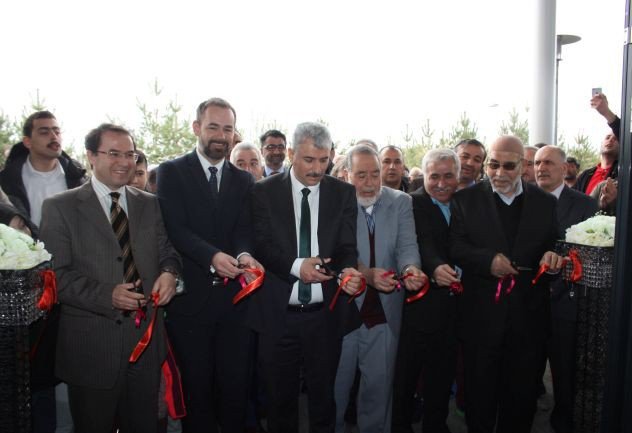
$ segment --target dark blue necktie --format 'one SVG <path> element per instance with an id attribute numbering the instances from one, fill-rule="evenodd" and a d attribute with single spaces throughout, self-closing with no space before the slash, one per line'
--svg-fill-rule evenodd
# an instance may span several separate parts
<path id="1" fill-rule="evenodd" d="M 212 166 L 208 168 L 210 172 L 211 173 L 209 181 L 213 199 L 217 199 L 218 195 L 218 181 L 217 174 L 218 170 L 216 167 Z"/>
<path id="2" fill-rule="evenodd" d="M 307 187 L 301 190 L 303 195 L 301 203 L 300 231 L 299 244 L 299 257 L 304 258 L 311 257 L 311 216 L 308 198 L 310 191 Z M 301 280 L 299 280 L 299 288 L 298 299 L 301 304 L 308 304 L 311 300 L 311 283 L 305 283 Z"/>

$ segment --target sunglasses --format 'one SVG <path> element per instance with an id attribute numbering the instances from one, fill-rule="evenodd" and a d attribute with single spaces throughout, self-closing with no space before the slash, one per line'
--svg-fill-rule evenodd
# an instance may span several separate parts
<path id="1" fill-rule="evenodd" d="M 506 171 L 511 171 L 515 170 L 520 163 L 521 162 L 511 162 L 513 161 L 508 162 L 500 163 L 497 161 L 491 161 L 487 163 L 487 167 L 493 170 L 497 170 L 501 167 Z"/>

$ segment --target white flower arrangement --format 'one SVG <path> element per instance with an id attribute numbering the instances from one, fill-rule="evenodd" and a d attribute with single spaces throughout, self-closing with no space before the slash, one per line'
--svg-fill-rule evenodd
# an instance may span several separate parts
<path id="1" fill-rule="evenodd" d="M 572 243 L 591 246 L 604 247 L 610 247 L 614 246 L 615 227 L 615 222 L 616 218 L 614 216 L 596 215 L 567 229 L 566 234 L 566 241 Z"/>
<path id="2" fill-rule="evenodd" d="M 32 238 L 25 234 L 3 224 L 0 224 L 0 270 L 19 270 L 30 269 L 41 263 L 51 259 L 51 255 L 46 251 L 42 242 L 35 242 Z"/>

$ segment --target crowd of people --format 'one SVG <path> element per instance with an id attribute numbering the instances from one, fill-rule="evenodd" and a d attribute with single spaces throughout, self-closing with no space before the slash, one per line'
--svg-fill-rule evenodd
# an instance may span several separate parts
<path id="1" fill-rule="evenodd" d="M 86 134 L 85 147 L 91 174 L 62 150 L 62 133 L 55 115 L 47 111 L 34 112 L 25 122 L 22 141 L 12 147 L 0 176 L 0 221 L 43 241 L 52 256 L 57 279 L 59 305 L 47 318 L 32 325 L 31 338 L 38 345 L 32 364 L 33 432 L 162 432 L 173 429 L 172 418 L 181 418 L 181 432 L 299 432 L 299 393 L 306 392 L 310 432 L 344 432 L 351 422 L 362 433 L 412 432 L 419 400 L 423 400 L 423 432 L 446 433 L 449 400 L 454 392 L 470 433 L 530 433 L 547 357 L 552 369 L 555 405 L 550 421 L 556 433 L 572 432 L 574 341 L 577 301 L 568 291 L 560 272 L 564 259 L 554 249 L 568 227 L 616 206 L 619 120 L 609 108 L 605 95 L 597 94 L 590 102 L 612 128 L 602 144 L 599 164 L 578 174 L 580 165 L 560 148 L 543 142 L 531 148 L 512 136 L 500 136 L 487 146 L 475 138 L 464 139 L 450 148 L 428 150 L 418 167 L 407 168 L 402 149 L 363 138 L 337 156 L 327 127 L 309 122 L 298 124 L 290 142 L 282 131 L 267 130 L 256 144 L 241 141 L 236 129 L 236 111 L 225 99 L 212 98 L 200 103 L 192 127 L 198 141 L 194 149 L 153 169 L 127 129 L 105 122 Z M 549 271 L 534 284 L 534 277 L 543 264 Z M 60 401 L 68 401 L 70 417 L 58 408 Z M 237 303 L 236 294 L 250 292 Z"/>

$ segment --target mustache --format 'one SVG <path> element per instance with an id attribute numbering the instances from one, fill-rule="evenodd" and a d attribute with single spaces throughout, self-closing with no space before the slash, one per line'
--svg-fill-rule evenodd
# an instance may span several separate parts
<path id="1" fill-rule="evenodd" d="M 214 139 L 207 141 L 207 145 L 218 144 L 226 146 L 230 144 L 229 143 L 227 140 Z"/>
<path id="2" fill-rule="evenodd" d="M 320 178 L 324 176 L 324 172 L 308 172 L 307 174 L 306 172 L 306 177 Z"/>
<path id="3" fill-rule="evenodd" d="M 452 187 L 436 187 L 432 188 L 433 192 L 444 193 L 450 192 L 454 190 L 453 189 Z"/>
<path id="4" fill-rule="evenodd" d="M 57 141 L 52 141 L 46 146 L 55 145 L 62 146 L 60 145 L 62 144 Z"/>

